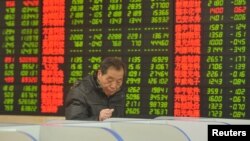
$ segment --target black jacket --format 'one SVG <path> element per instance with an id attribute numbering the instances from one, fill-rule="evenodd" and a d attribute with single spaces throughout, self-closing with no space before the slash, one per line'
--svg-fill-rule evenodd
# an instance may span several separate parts
<path id="1" fill-rule="evenodd" d="M 102 109 L 109 108 L 113 108 L 114 110 L 112 117 L 124 117 L 125 109 L 125 89 L 123 88 L 119 91 L 113 95 L 109 97 L 106 96 L 96 81 L 96 77 L 94 76 L 89 75 L 82 80 L 77 82 L 70 90 L 66 98 L 65 105 L 65 116 L 67 120 L 99 120 L 99 114 Z"/>

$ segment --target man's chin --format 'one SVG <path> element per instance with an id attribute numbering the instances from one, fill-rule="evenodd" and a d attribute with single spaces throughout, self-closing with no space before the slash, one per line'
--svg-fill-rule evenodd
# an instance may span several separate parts
<path id="1" fill-rule="evenodd" d="M 108 96 L 112 96 L 115 92 L 107 92 L 106 95 Z"/>

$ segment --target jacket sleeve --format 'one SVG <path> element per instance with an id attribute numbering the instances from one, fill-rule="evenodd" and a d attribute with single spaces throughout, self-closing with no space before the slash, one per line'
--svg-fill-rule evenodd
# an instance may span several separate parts
<path id="1" fill-rule="evenodd" d="M 91 116 L 89 116 L 89 110 L 88 105 L 86 99 L 82 93 L 84 93 L 84 92 L 80 87 L 75 87 L 70 90 L 66 98 L 65 105 L 65 116 L 66 120 L 99 120 L 99 115 Z"/>

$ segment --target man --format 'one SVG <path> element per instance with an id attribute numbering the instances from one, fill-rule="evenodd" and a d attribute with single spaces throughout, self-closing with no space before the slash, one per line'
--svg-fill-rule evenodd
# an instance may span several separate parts
<path id="1" fill-rule="evenodd" d="M 124 78 L 126 74 L 126 69 L 125 65 L 122 60 L 116 57 L 107 57 L 101 62 L 100 67 L 97 71 L 95 75 L 90 75 L 86 76 L 83 80 L 77 82 L 70 90 L 67 96 L 65 103 L 65 115 L 67 120 L 93 120 L 102 121 L 109 118 L 114 117 L 123 117 L 125 109 L 125 90 L 123 84 Z"/>

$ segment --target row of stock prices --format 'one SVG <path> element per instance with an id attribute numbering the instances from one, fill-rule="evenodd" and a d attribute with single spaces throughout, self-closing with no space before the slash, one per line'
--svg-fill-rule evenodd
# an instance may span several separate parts
<path id="1" fill-rule="evenodd" d="M 64 101 L 68 91 L 73 84 L 87 75 L 95 73 L 102 59 L 107 56 L 114 56 L 121 57 L 127 65 L 128 72 L 125 82 L 127 86 L 125 113 L 126 117 L 151 118 L 162 116 L 222 118 L 250 119 L 250 9 L 250 0 L 245 0 L 0 0 L 0 114 L 15 115 L 64 115 Z"/>

